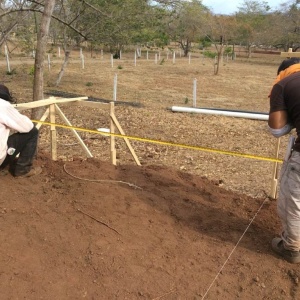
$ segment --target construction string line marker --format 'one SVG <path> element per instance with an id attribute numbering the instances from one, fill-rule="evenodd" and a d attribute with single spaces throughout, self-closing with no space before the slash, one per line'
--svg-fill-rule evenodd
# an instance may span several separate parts
<path id="1" fill-rule="evenodd" d="M 117 137 L 130 139 L 132 140 L 150 143 L 163 145 L 168 146 L 173 146 L 188 149 L 220 154 L 246 158 L 265 161 L 282 163 L 284 161 L 281 159 L 268 157 L 248 154 L 230 151 L 221 150 L 212 148 L 196 146 L 176 143 L 163 141 L 144 138 L 133 136 L 124 135 L 113 133 L 105 133 L 106 136 L 113 136 Z M 32 122 L 52 126 L 86 132 L 97 134 L 102 134 L 104 133 L 97 130 L 88 129 L 84 128 L 65 125 L 48 122 L 41 121 L 35 120 L 31 120 Z"/>
<path id="2" fill-rule="evenodd" d="M 217 274 L 210 285 L 205 293 L 202 298 L 202 300 L 204 299 L 212 287 L 214 283 L 217 279 L 221 273 L 227 263 L 238 246 L 240 242 L 243 238 L 251 225 L 258 214 L 268 199 L 267 197 L 263 202 L 260 207 L 251 220 L 249 224 L 246 228 L 242 235 L 239 239 L 238 241 L 232 250 Z"/>

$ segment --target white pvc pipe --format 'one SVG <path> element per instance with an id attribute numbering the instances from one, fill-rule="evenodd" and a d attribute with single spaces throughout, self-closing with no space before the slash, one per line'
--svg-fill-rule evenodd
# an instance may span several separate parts
<path id="1" fill-rule="evenodd" d="M 113 54 L 111 54 L 111 65 L 112 69 L 114 65 L 113 58 Z"/>
<path id="2" fill-rule="evenodd" d="M 117 101 L 117 74 L 115 74 L 114 79 L 114 83 L 113 96 L 113 100 L 116 101 Z"/>
<path id="3" fill-rule="evenodd" d="M 50 72 L 51 66 L 50 55 L 48 53 L 48 69 Z"/>
<path id="4" fill-rule="evenodd" d="M 195 78 L 193 82 L 193 106 L 194 108 L 198 105 L 196 103 L 197 101 L 197 79 Z"/>
<path id="5" fill-rule="evenodd" d="M 8 49 L 6 45 L 5 46 L 5 52 L 7 67 L 7 69 L 9 73 L 11 72 L 9 58 Z"/>
<path id="6" fill-rule="evenodd" d="M 237 117 L 251 119 L 267 121 L 269 119 L 269 115 L 267 114 L 257 113 L 237 112 L 220 110 L 206 109 L 196 108 L 184 107 L 172 106 L 171 109 L 174 112 L 180 112 L 195 113 L 199 113 L 213 115 L 220 115 L 233 117 Z"/>
<path id="7" fill-rule="evenodd" d="M 81 55 L 81 59 L 82 69 L 86 68 L 85 67 L 84 59 L 84 55 L 82 53 Z"/>

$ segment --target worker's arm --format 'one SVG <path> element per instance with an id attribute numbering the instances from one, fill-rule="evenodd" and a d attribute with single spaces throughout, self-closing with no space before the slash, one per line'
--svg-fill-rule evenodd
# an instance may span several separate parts
<path id="1" fill-rule="evenodd" d="M 288 118 L 287 111 L 285 110 L 278 110 L 280 111 L 276 111 L 269 114 L 269 119 L 268 121 L 269 129 L 272 135 L 276 137 L 280 137 L 287 134 L 292 130 L 293 126 L 289 123 L 288 122 Z"/>
<path id="2" fill-rule="evenodd" d="M 19 113 L 9 102 L 3 101 L 2 101 L 0 109 L 1 112 L 0 117 L 0 123 L 1 123 L 7 127 L 21 133 L 25 133 L 30 131 L 34 126 L 34 125 L 30 119 L 26 116 Z"/>

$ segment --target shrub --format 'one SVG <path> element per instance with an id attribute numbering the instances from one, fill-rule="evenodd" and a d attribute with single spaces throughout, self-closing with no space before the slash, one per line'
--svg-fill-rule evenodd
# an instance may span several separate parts
<path id="1" fill-rule="evenodd" d="M 217 57 L 217 53 L 216 52 L 212 52 L 212 51 L 207 50 L 203 52 L 203 55 L 210 58 L 215 58 L 216 55 Z"/>
<path id="2" fill-rule="evenodd" d="M 34 75 L 34 70 L 35 72 L 34 66 L 32 66 L 29 71 L 29 75 L 32 76 Z"/>
<path id="3" fill-rule="evenodd" d="M 224 51 L 224 54 L 231 54 L 232 52 L 232 48 L 230 47 L 226 47 Z"/>

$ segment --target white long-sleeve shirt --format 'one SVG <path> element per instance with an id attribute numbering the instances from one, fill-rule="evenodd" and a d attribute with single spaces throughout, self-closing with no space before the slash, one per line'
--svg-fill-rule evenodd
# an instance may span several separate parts
<path id="1" fill-rule="evenodd" d="M 7 101 L 0 98 L 0 166 L 5 158 L 7 154 L 7 142 L 9 135 L 11 129 L 21 133 L 25 133 L 30 131 L 34 126 L 30 119 L 26 116 L 21 114 Z"/>

